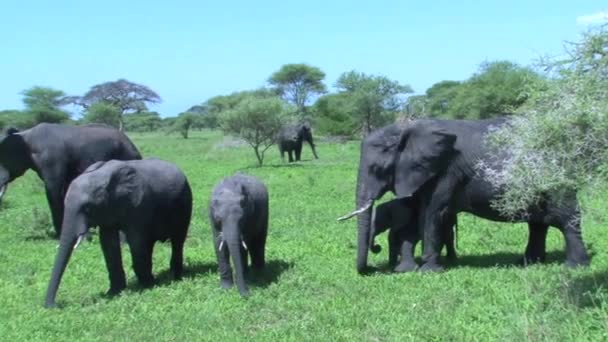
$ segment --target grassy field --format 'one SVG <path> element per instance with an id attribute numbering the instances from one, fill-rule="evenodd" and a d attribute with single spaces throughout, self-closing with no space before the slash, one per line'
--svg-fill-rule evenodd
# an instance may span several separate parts
<path id="1" fill-rule="evenodd" d="M 524 268 L 513 266 L 525 247 L 527 229 L 524 225 L 500 224 L 461 214 L 458 244 L 459 263 L 440 274 L 392 274 L 386 269 L 387 252 L 385 236 L 378 239 L 385 247 L 382 253 L 369 258 L 380 270 L 371 276 L 360 276 L 355 271 L 356 220 L 338 224 L 335 218 L 354 209 L 354 192 L 359 153 L 359 143 L 333 144 L 318 142 L 319 160 L 312 160 L 310 149 L 304 148 L 302 162 L 288 165 L 281 163 L 277 149 L 270 148 L 264 168 L 258 168 L 251 148 L 237 146 L 219 133 L 194 132 L 190 139 L 152 134 L 131 136 L 145 156 L 154 156 L 174 162 L 188 175 L 194 194 L 194 214 L 185 248 L 186 278 L 179 282 L 171 281 L 168 271 L 170 249 L 168 244 L 157 244 L 154 256 L 154 269 L 159 285 L 146 291 L 137 287 L 128 253 L 123 253 L 123 263 L 128 273 L 129 288 L 121 296 L 109 299 L 103 295 L 109 284 L 97 236 L 77 249 L 69 264 L 58 293 L 59 309 L 45 310 L 42 305 L 58 242 L 48 238 L 50 219 L 41 181 L 31 172 L 11 184 L 0 209 L 0 341 L 97 340 L 111 341 L 220 340 L 313 340 L 317 341 L 492 340 L 563 340 L 608 340 L 608 215 L 605 211 L 606 189 L 581 195 L 586 211 L 583 223 L 585 240 L 593 256 L 591 268 L 570 270 L 563 267 L 563 240 L 557 229 L 550 230 L 548 241 L 549 263 Z M 207 202 L 214 184 L 238 170 L 257 176 L 267 184 L 270 194 L 270 231 L 267 246 L 268 269 L 254 277 L 250 299 L 242 299 L 236 290 L 221 291 L 207 214 Z"/>

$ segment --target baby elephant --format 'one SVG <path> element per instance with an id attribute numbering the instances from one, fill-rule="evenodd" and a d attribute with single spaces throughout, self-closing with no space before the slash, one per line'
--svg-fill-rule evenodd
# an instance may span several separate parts
<path id="1" fill-rule="evenodd" d="M 242 174 L 236 174 L 221 181 L 214 189 L 210 200 L 209 215 L 213 233 L 214 247 L 218 261 L 221 287 L 226 289 L 233 286 L 233 278 L 229 258 L 231 258 L 235 269 L 236 282 L 241 295 L 246 297 L 249 293 L 244 277 L 248 266 L 247 250 L 251 258 L 253 268 L 260 269 L 265 266 L 265 244 L 267 236 L 269 213 L 268 193 L 265 185 L 254 177 Z"/>
<path id="2" fill-rule="evenodd" d="M 417 210 L 415 199 L 409 198 L 397 199 L 378 205 L 375 209 L 373 217 L 373 231 L 372 238 L 385 231 L 390 229 L 388 238 L 389 250 L 389 265 L 392 267 L 397 265 L 394 270 L 397 272 L 404 272 L 413 271 L 417 266 L 414 259 L 414 255 L 416 243 L 420 240 L 419 235 L 417 221 Z M 456 224 L 456 215 L 444 215 L 441 228 L 442 234 L 442 244 L 446 247 L 448 259 L 455 260 L 457 256 L 454 245 L 454 231 L 453 229 Z M 380 246 L 372 244 L 372 252 L 376 253 L 380 253 Z M 399 254 L 401 258 L 397 266 Z"/>
<path id="3" fill-rule="evenodd" d="M 156 241 L 171 241 L 172 251 L 170 268 L 176 280 L 182 276 L 183 260 L 183 248 L 191 218 L 192 200 L 191 189 L 185 176 L 174 164 L 156 159 L 121 161 L 114 160 L 94 163 L 72 182 L 67 191 L 59 248 L 46 295 L 45 307 L 54 307 L 56 294 L 63 274 L 73 250 L 88 231 L 90 227 L 99 226 L 100 242 L 109 275 L 110 287 L 108 294 L 118 294 L 127 286 L 122 263 L 119 230 L 124 232 L 131 252 L 133 267 L 139 282 L 146 287 L 153 285 L 154 279 L 152 273 L 152 256 L 153 246 Z"/>

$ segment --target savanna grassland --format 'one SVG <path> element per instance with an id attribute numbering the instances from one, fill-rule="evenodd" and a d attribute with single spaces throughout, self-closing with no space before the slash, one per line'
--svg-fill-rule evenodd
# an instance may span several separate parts
<path id="1" fill-rule="evenodd" d="M 523 268 L 514 265 L 523 252 L 528 228 L 523 225 L 494 223 L 463 214 L 459 216 L 458 263 L 439 274 L 392 274 L 386 268 L 387 252 L 385 236 L 378 237 L 384 251 L 370 258 L 370 264 L 377 266 L 377 272 L 369 276 L 359 276 L 355 270 L 356 238 L 355 220 L 338 223 L 335 218 L 354 209 L 354 194 L 359 152 L 359 142 L 330 143 L 318 138 L 319 160 L 313 160 L 309 147 L 304 147 L 302 163 L 282 164 L 276 147 L 268 149 L 264 167 L 258 168 L 252 150 L 216 132 L 194 132 L 189 139 L 161 134 L 133 134 L 132 138 L 144 156 L 154 156 L 174 162 L 188 175 L 194 194 L 194 214 L 185 248 L 186 277 L 183 281 L 173 282 L 168 271 L 170 249 L 168 244 L 156 244 L 154 258 L 154 271 L 159 285 L 149 290 L 138 289 L 127 246 L 123 246 L 123 263 L 128 276 L 129 288 L 118 297 L 108 299 L 103 295 L 109 284 L 97 235 L 76 250 L 67 269 L 58 293 L 59 309 L 47 310 L 42 305 L 58 242 L 47 236 L 52 229 L 42 183 L 32 171 L 11 184 L 0 207 L 0 337 L 2 341 L 51 340 L 157 341 L 174 340 L 313 340 L 317 341 L 494 340 L 608 340 L 608 214 L 605 207 L 608 189 L 595 189 L 580 195 L 586 213 L 583 219 L 584 238 L 593 256 L 591 267 L 571 270 L 563 267 L 563 238 L 556 229 L 549 230 L 547 263 Z M 257 176 L 267 184 L 270 195 L 270 231 L 267 246 L 267 269 L 261 274 L 251 274 L 251 297 L 243 300 L 236 289 L 221 291 L 207 214 L 207 202 L 213 187 L 222 177 L 241 171 Z"/>

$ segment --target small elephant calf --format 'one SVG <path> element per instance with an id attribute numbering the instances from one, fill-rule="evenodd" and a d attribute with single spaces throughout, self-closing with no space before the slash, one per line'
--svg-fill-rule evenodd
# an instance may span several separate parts
<path id="1" fill-rule="evenodd" d="M 244 277 L 248 267 L 247 250 L 251 258 L 253 268 L 260 269 L 265 266 L 265 246 L 268 230 L 269 208 L 267 187 L 260 181 L 254 177 L 242 174 L 236 174 L 221 181 L 213 190 L 209 206 L 209 216 L 212 228 L 215 252 L 218 260 L 221 288 L 229 288 L 233 286 L 233 278 L 229 258 L 231 258 L 235 268 L 236 282 L 241 296 L 247 296 L 249 292 Z"/>
<path id="2" fill-rule="evenodd" d="M 100 242 L 109 275 L 110 287 L 108 294 L 117 294 L 126 287 L 126 279 L 122 264 L 119 230 L 125 233 L 133 263 L 133 268 L 140 283 L 147 287 L 153 285 L 154 281 L 152 273 L 152 255 L 154 242 L 170 240 L 172 248 L 170 267 L 174 277 L 178 279 L 182 276 L 183 262 L 183 248 L 191 218 L 192 200 L 191 188 L 184 174 L 174 165 L 168 162 L 156 159 L 121 161 L 115 160 L 94 163 L 72 182 L 65 197 L 65 208 L 58 252 L 47 291 L 45 307 L 54 307 L 56 294 L 63 274 L 73 250 L 87 233 L 90 227 L 99 226 Z"/>
<path id="3" fill-rule="evenodd" d="M 414 259 L 415 246 L 420 239 L 418 230 L 417 219 L 417 207 L 414 199 L 410 198 L 397 199 L 378 205 L 375 209 L 373 217 L 373 230 L 372 238 L 389 229 L 390 229 L 388 238 L 389 250 L 389 265 L 392 267 L 396 265 L 395 272 L 404 272 L 413 271 L 417 266 Z M 457 258 L 454 243 L 454 227 L 456 224 L 456 216 L 444 215 L 441 229 L 442 233 L 442 244 L 446 247 L 448 259 L 453 260 Z M 380 246 L 372 244 L 372 252 L 376 253 L 380 252 Z M 399 254 L 401 258 L 399 262 Z"/>

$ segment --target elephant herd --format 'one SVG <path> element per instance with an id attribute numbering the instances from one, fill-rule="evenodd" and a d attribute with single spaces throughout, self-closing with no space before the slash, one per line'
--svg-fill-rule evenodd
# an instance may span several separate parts
<path id="1" fill-rule="evenodd" d="M 529 237 L 524 256 L 525 263 L 544 261 L 546 236 L 549 225 L 563 232 L 566 243 L 566 265 L 589 265 L 589 258 L 581 237 L 580 213 L 575 193 L 545 194 L 543 201 L 523 211 L 517 220 L 502 215 L 490 205 L 502 193 L 488 182 L 476 166 L 481 160 L 499 170 L 509 151 L 492 151 L 485 145 L 485 136 L 490 130 L 509 123 L 507 118 L 486 120 L 419 120 L 386 126 L 371 133 L 362 141 L 356 192 L 356 210 L 339 220 L 358 216 L 357 270 L 360 274 L 368 272 L 367 259 L 369 250 L 377 254 L 381 248 L 373 242 L 380 232 L 389 230 L 389 262 L 397 272 L 420 270 L 440 270 L 439 253 L 445 245 L 449 259 L 455 259 L 454 230 L 459 212 L 468 212 L 490 220 L 528 222 Z M 123 133 L 104 125 L 73 126 L 54 124 L 42 124 L 21 132 L 10 128 L 0 140 L 0 189 L 31 168 L 43 180 L 55 230 L 60 242 L 45 300 L 45 307 L 54 307 L 58 287 L 73 250 L 92 227 L 99 227 L 99 237 L 110 280 L 109 294 L 117 294 L 127 286 L 122 264 L 120 231 L 126 236 L 137 280 L 144 287 L 153 286 L 152 255 L 154 242 L 169 240 L 172 248 L 170 269 L 174 279 L 180 279 L 183 269 L 183 248 L 192 214 L 192 191 L 185 174 L 172 163 L 154 158 L 143 159 L 134 144 Z M 249 295 L 244 276 L 250 262 L 254 269 L 264 268 L 269 211 L 267 187 L 256 178 L 241 173 L 222 179 L 212 191 L 208 212 L 219 269 L 221 288 L 230 288 L 234 284 L 231 258 L 238 291 L 244 296 Z M 300 160 L 302 144 L 306 140 L 317 158 L 310 128 L 307 124 L 284 128 L 277 138 L 281 156 L 288 152 L 289 161 Z M 423 243 L 422 266 L 417 266 L 414 257 L 414 247 L 419 240 Z M 375 206 L 375 202 L 389 191 L 397 195 L 395 200 Z"/>

